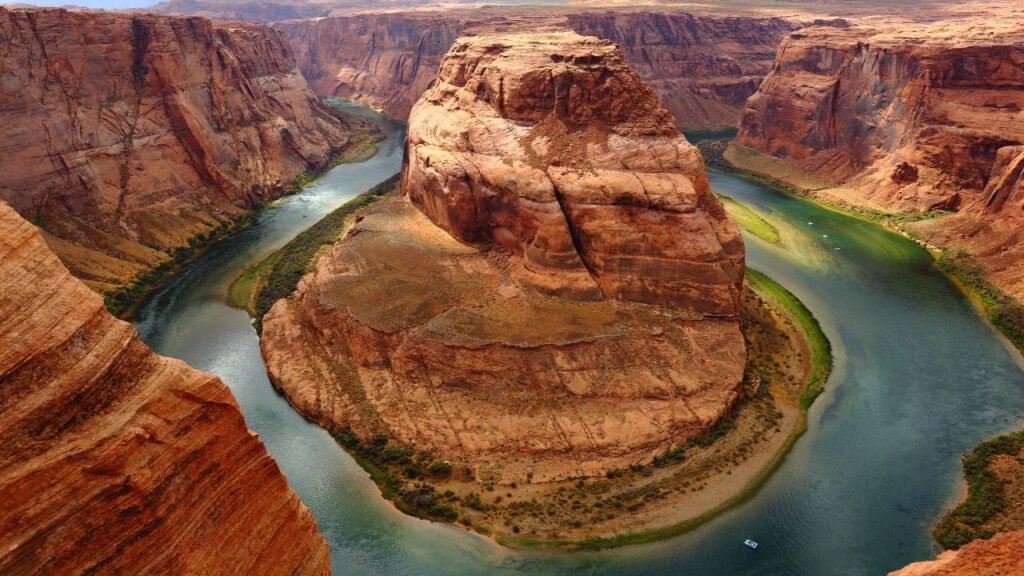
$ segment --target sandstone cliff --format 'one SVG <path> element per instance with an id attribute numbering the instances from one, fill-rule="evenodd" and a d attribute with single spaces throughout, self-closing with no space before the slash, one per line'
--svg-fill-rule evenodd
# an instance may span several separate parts
<path id="1" fill-rule="evenodd" d="M 699 153 L 678 134 L 671 117 L 611 43 L 565 32 L 472 37 L 457 41 L 441 65 L 440 77 L 411 113 L 402 183 L 407 198 L 391 197 L 370 208 L 301 283 L 293 297 L 278 302 L 263 320 L 262 349 L 272 378 L 301 412 L 332 429 L 349 428 L 363 439 L 380 435 L 471 468 L 481 482 L 547 481 L 594 474 L 640 462 L 709 428 L 727 412 L 738 394 L 746 355 L 737 317 L 744 249 L 737 229 L 710 190 Z"/>
<path id="2" fill-rule="evenodd" d="M 50 9 L 0 10 L 0 154 L 5 161 L 0 173 L 0 198 L 46 231 L 48 242 L 74 274 L 101 291 L 125 284 L 143 270 L 167 259 L 174 249 L 235 220 L 259 202 L 278 195 L 302 171 L 324 165 L 333 154 L 346 146 L 354 121 L 319 102 L 296 67 L 286 40 L 277 31 L 256 25 L 215 23 L 199 18 L 178 18 Z"/>
<path id="3" fill-rule="evenodd" d="M 956 215 L 904 225 L 926 241 L 937 246 L 968 250 L 998 286 L 1020 299 L 1024 295 L 1024 243 L 1019 242 L 1024 201 L 1020 196 L 1021 153 L 1024 134 L 1024 23 L 1009 17 L 981 22 L 972 20 L 903 27 L 897 30 L 812 28 L 793 33 L 781 46 L 773 69 L 747 105 L 737 142 L 783 160 L 768 171 L 792 171 L 795 180 L 831 200 L 889 211 L 908 212 L 939 209 L 956 211 Z"/>
<path id="4" fill-rule="evenodd" d="M 943 552 L 936 560 L 913 563 L 899 570 L 891 572 L 888 576 L 1021 576 L 1024 572 L 1024 531 L 998 534 L 989 540 L 976 540 L 958 550 Z"/>
<path id="5" fill-rule="evenodd" d="M 108 315 L 99 296 L 74 278 L 45 244 L 40 232 L 0 201 L 0 391 L 0 572 L 7 574 L 327 574 L 328 550 L 309 511 L 302 505 L 257 437 L 247 430 L 242 416 L 228 389 L 214 376 L 191 369 L 182 362 L 155 355 L 140 341 L 131 326 Z"/>
<path id="6" fill-rule="evenodd" d="M 991 176 L 1000 149 L 1024 143 L 1024 42 L 1024 28 L 1013 24 L 985 25 L 961 23 L 903 27 L 897 30 L 812 28 L 791 34 L 780 47 L 774 68 L 747 105 L 737 142 L 791 162 L 842 189 L 849 202 L 893 211 L 922 211 L 977 203 Z"/>
<path id="7" fill-rule="evenodd" d="M 490 8 L 471 11 L 457 10 L 340 15 L 322 19 L 279 23 L 275 25 L 287 35 L 296 52 L 299 64 L 314 90 L 320 95 L 345 97 L 364 101 L 402 119 L 434 78 L 440 59 L 460 34 L 509 30 L 525 30 L 550 26 L 608 39 L 620 45 L 630 65 L 652 86 L 683 129 L 706 129 L 736 126 L 744 104 L 770 66 L 780 38 L 799 26 L 795 22 L 777 18 L 739 18 L 699 16 L 675 12 L 660 13 L 625 11 L 534 11 L 529 14 L 522 10 Z"/>

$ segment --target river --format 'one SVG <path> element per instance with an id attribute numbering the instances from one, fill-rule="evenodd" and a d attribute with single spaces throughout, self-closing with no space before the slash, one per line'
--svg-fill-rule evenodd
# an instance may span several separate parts
<path id="1" fill-rule="evenodd" d="M 246 313 L 226 306 L 227 286 L 249 262 L 277 248 L 344 201 L 392 175 L 401 165 L 403 132 L 396 126 L 375 157 L 364 163 L 339 165 L 310 187 L 261 213 L 254 227 L 218 243 L 147 300 L 136 314 L 136 326 L 145 341 L 157 351 L 219 375 L 236 396 L 250 428 L 257 432 L 304 503 L 312 510 L 329 545 L 335 574 L 529 574 L 857 575 L 877 575 L 936 553 L 928 531 L 941 512 L 963 492 L 958 457 L 987 436 L 1024 425 L 1024 377 L 1018 356 L 978 315 L 948 281 L 931 266 L 929 255 L 914 243 L 876 227 L 727 174 L 711 173 L 713 189 L 746 204 L 781 229 L 784 244 L 775 247 L 747 237 L 747 263 L 771 276 L 799 296 L 818 317 L 835 350 L 836 369 L 809 415 L 809 429 L 780 469 L 754 498 L 689 534 L 666 541 L 599 552 L 575 553 L 509 550 L 450 526 L 404 517 L 384 501 L 366 473 L 324 431 L 302 419 L 272 387 L 264 371 L 256 334 Z M 756 552 L 743 546 L 745 537 L 761 542 Z"/>

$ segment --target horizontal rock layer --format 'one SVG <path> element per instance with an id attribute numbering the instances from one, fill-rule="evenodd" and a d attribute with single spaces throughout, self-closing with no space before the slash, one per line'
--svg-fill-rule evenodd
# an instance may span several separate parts
<path id="1" fill-rule="evenodd" d="M 302 505 L 257 437 L 247 429 L 238 407 L 225 385 L 212 375 L 193 370 L 180 361 L 161 357 L 148 350 L 129 324 L 116 320 L 105 311 L 100 297 L 74 278 L 45 244 L 40 232 L 0 201 L 0 387 L 0 574 L 328 574 L 328 550 L 309 511 Z"/>
<path id="2" fill-rule="evenodd" d="M 323 104 L 312 93 L 295 64 L 287 42 L 280 33 L 260 25 L 216 23 L 203 19 L 48 9 L 0 10 L 0 155 L 6 160 L 0 171 L 0 198 L 47 232 L 47 241 L 77 277 L 101 291 L 123 285 L 143 270 L 167 259 L 173 249 L 187 245 L 192 238 L 235 220 L 258 203 L 279 194 L 304 169 L 321 166 L 346 145 L 355 121 Z"/>
<path id="3" fill-rule="evenodd" d="M 359 99 L 403 119 L 434 77 L 441 58 L 459 35 L 466 33 L 489 33 L 506 30 L 529 30 L 550 26 L 607 39 L 619 44 L 629 64 L 657 91 L 665 107 L 674 114 L 680 127 L 687 129 L 709 129 L 736 125 L 745 102 L 769 68 L 780 38 L 798 27 L 798 23 L 778 18 L 736 18 L 628 11 L 531 11 L 492 8 L 469 11 L 457 10 L 341 15 L 314 20 L 286 22 L 274 24 L 290 38 L 300 66 L 317 94 Z"/>

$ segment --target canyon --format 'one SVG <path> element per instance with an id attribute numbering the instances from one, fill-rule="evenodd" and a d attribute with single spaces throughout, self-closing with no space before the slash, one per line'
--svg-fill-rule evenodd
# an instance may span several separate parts
<path id="1" fill-rule="evenodd" d="M 995 284 L 1017 298 L 1024 297 L 1024 254 L 1019 247 L 1019 189 L 1021 146 L 1024 135 L 1024 28 L 1019 17 L 981 21 L 977 19 L 891 27 L 809 28 L 790 35 L 781 45 L 775 66 L 747 105 L 736 142 L 743 148 L 731 150 L 730 159 L 740 167 L 763 173 L 770 171 L 802 189 L 839 204 L 889 213 L 956 212 L 949 216 L 904 223 L 901 227 L 933 245 L 967 250 L 988 273 Z"/>
<path id="2" fill-rule="evenodd" d="M 217 377 L 192 369 L 180 361 L 158 356 L 143 344 L 132 327 L 106 313 L 101 297 L 74 278 L 47 245 L 39 231 L 0 201 L 0 395 L 0 565 L 0 572 L 14 574 L 80 574 L 85 573 L 328 574 L 328 549 L 313 518 L 294 493 L 256 435 L 249 431 L 231 393 Z"/>
<path id="3" fill-rule="evenodd" d="M 410 122 L 400 187 L 361 208 L 297 288 L 266 315 L 260 346 L 272 381 L 304 416 L 324 427 L 358 458 L 384 457 L 382 491 L 406 512 L 477 528 L 507 544 L 523 530 L 548 543 L 608 537 L 692 519 L 665 509 L 711 509 L 666 479 L 665 462 L 706 463 L 699 443 L 739 415 L 740 427 L 754 418 L 747 400 L 759 343 L 746 323 L 763 302 L 744 285 L 744 250 L 739 231 L 712 194 L 700 155 L 676 130 L 741 129 L 726 157 L 736 167 L 780 179 L 821 199 L 886 221 L 931 249 L 960 254 L 1007 294 L 1024 299 L 1024 254 L 1020 239 L 1024 161 L 1024 28 L 1016 17 L 903 20 L 816 20 L 803 10 L 768 9 L 754 2 L 740 13 L 586 7 L 527 10 L 502 7 L 351 10 L 361 2 L 252 2 L 173 0 L 157 10 L 272 22 L 273 26 L 154 15 L 0 8 L 0 145 L 11 167 L 1 175 L 0 218 L 0 405 L 7 404 L 0 494 L 16 505 L 0 516 L 0 571 L 61 573 L 134 571 L 327 573 L 328 546 L 220 380 L 149 351 L 129 327 L 107 315 L 96 292 L 112 294 L 232 230 L 256 209 L 379 138 L 374 127 L 323 102 L 317 96 L 354 99 Z M 1010 519 L 1001 533 L 892 573 L 898 576 L 1020 573 L 1021 534 Z M 626 515 L 530 516 L 569 493 L 591 511 L 628 492 L 627 483 L 654 474 L 637 501 L 667 499 Z M 784 316 L 764 311 L 760 320 L 793 341 L 759 353 L 793 368 L 776 376 L 802 378 L 810 352 Z M 761 467 L 796 424 L 795 411 L 758 404 L 768 444 L 752 459 Z M 741 485 L 721 474 L 688 477 L 725 491 Z M 729 438 L 706 451 L 748 455 Z M 871 2 L 856 2 L 844 16 L 872 14 Z"/>
<path id="4" fill-rule="evenodd" d="M 0 9 L 0 151 L 9 168 L 0 172 L 0 198 L 45 231 L 47 243 L 77 277 L 100 293 L 125 287 L 144 273 L 228 229 L 256 206 L 285 192 L 303 171 L 321 168 L 352 144 L 355 135 L 371 127 L 320 102 L 308 87 L 282 34 L 266 27 L 250 24 L 213 22 L 205 19 L 50 9 Z"/>
<path id="5" fill-rule="evenodd" d="M 781 38 L 802 25 L 794 20 L 766 17 L 697 16 L 681 12 L 613 11 L 584 11 L 557 9 L 531 10 L 492 7 L 486 8 L 339 14 L 323 18 L 274 23 L 291 41 L 300 68 L 318 95 L 357 99 L 404 120 L 416 101 L 434 79 L 440 60 L 459 35 L 502 31 L 545 29 L 568 29 L 613 41 L 620 46 L 628 63 L 659 94 L 662 104 L 674 114 L 680 127 L 687 130 L 713 130 L 736 126 L 745 102 L 768 71 Z"/>

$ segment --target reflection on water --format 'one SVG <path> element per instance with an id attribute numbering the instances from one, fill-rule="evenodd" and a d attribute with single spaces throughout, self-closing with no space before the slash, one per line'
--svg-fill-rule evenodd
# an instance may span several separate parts
<path id="1" fill-rule="evenodd" d="M 912 243 L 870 225 L 776 193 L 761 186 L 719 172 L 710 175 L 714 189 L 746 204 L 773 222 L 783 232 L 783 249 L 748 240 L 748 262 L 794 291 L 820 319 L 836 350 L 837 366 L 827 390 L 810 412 L 810 428 L 780 470 L 754 499 L 692 533 L 668 541 L 593 553 L 522 552 L 505 550 L 480 537 L 448 526 L 405 517 L 385 503 L 368 477 L 325 432 L 301 419 L 271 386 L 264 371 L 255 334 L 245 313 L 224 305 L 227 286 L 247 263 L 273 250 L 343 202 L 399 170 L 402 133 L 396 129 L 370 162 L 337 167 L 313 186 L 262 214 L 254 228 L 219 243 L 145 303 L 135 324 L 146 341 L 158 351 L 219 375 L 233 391 L 251 428 L 259 434 L 306 505 L 313 511 L 330 546 L 334 571 L 339 574 L 619 574 L 768 575 L 879 574 L 934 553 L 927 531 L 958 486 L 959 455 L 983 438 L 1021 423 L 1024 406 L 1024 380 L 1016 358 L 931 265 L 926 253 Z M 755 552 L 741 544 L 746 537 L 762 544 Z"/>

